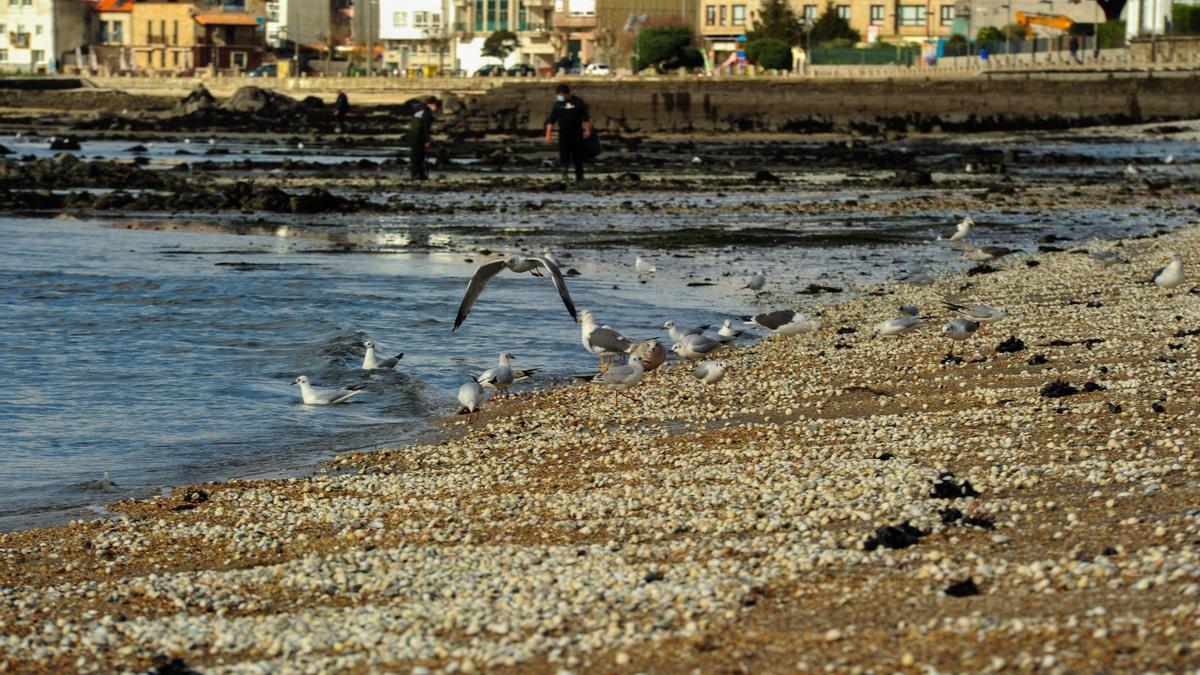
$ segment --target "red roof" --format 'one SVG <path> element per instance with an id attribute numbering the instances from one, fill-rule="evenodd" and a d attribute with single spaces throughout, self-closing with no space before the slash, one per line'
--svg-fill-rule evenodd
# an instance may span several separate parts
<path id="1" fill-rule="evenodd" d="M 133 5 L 133 0 L 98 0 L 93 7 L 93 11 L 100 12 L 130 12 Z"/>
<path id="2" fill-rule="evenodd" d="M 246 14 L 236 13 L 215 13 L 213 14 L 199 14 L 194 17 L 196 22 L 202 25 L 235 26 L 258 26 L 259 23 L 256 17 Z"/>

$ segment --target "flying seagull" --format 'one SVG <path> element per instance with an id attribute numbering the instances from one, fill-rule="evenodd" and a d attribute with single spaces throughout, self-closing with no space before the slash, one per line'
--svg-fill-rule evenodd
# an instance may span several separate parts
<path id="1" fill-rule="evenodd" d="M 358 384 L 340 389 L 332 389 L 320 388 L 312 386 L 307 376 L 301 375 L 291 384 L 300 386 L 302 400 L 305 405 L 324 405 L 340 403 L 361 392 L 365 384 Z"/>
<path id="2" fill-rule="evenodd" d="M 487 283 L 505 268 L 517 273 L 540 272 L 543 268 L 552 280 L 567 310 L 574 320 L 576 316 L 576 311 L 558 266 L 544 258 L 514 255 L 507 258 L 486 263 L 478 267 L 470 282 L 459 308 L 452 331 L 456 330 L 465 320 Z"/>

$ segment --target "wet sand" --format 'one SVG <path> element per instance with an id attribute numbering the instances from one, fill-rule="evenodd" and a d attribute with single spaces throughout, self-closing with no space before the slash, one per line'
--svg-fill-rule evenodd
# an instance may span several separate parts
<path id="1" fill-rule="evenodd" d="M 991 263 L 995 274 L 950 273 L 925 287 L 888 283 L 814 312 L 826 327 L 820 335 L 768 338 L 723 354 L 733 372 L 718 385 L 701 389 L 682 365 L 660 370 L 630 392 L 641 400 L 617 402 L 593 385 L 573 385 L 489 405 L 479 423 L 447 418 L 443 437 L 415 447 L 341 457 L 312 478 L 198 485 L 159 499 L 113 505 L 124 517 L 0 535 L 0 671 L 104 671 L 184 664 L 212 672 L 376 671 L 710 671 L 777 672 L 823 668 L 901 671 L 1177 671 L 1196 667 L 1200 610 L 1199 510 L 1200 298 L 1194 280 L 1170 292 L 1145 282 L 1169 250 L 1200 260 L 1200 227 L 1190 225 L 1170 234 L 1089 247 L 1117 251 L 1127 262 L 1107 267 L 1076 250 L 1016 254 Z M 946 297 L 1005 308 L 1008 318 L 959 347 L 963 363 L 942 362 L 950 342 L 937 334 Z M 912 301 L 938 318 L 907 337 L 873 339 L 870 328 Z"/>

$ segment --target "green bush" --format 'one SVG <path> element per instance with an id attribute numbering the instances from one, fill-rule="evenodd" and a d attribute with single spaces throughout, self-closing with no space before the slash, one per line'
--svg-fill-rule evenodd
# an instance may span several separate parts
<path id="1" fill-rule="evenodd" d="M 747 59 L 763 68 L 778 70 L 792 70 L 792 56 L 790 46 L 782 40 L 770 39 L 760 39 L 746 43 L 745 50 Z"/>
<path id="2" fill-rule="evenodd" d="M 993 26 L 987 26 L 980 29 L 976 36 L 976 41 L 982 43 L 987 43 L 1004 42 L 1004 35 L 1001 30 Z"/>
<path id="3" fill-rule="evenodd" d="M 1173 5 L 1171 18 L 1173 27 L 1179 34 L 1200 34 L 1200 6 L 1192 5 L 1183 5 L 1178 4 Z"/>
<path id="4" fill-rule="evenodd" d="M 859 33 L 851 27 L 848 21 L 838 16 L 832 0 L 830 0 L 826 5 L 824 10 L 814 23 L 811 32 L 811 43 L 821 45 L 828 45 L 836 41 L 847 42 L 852 45 L 860 41 L 861 37 Z"/>
<path id="5" fill-rule="evenodd" d="M 693 67 L 703 64 L 703 56 L 690 46 L 693 36 L 691 28 L 684 26 L 662 26 L 642 30 L 636 41 L 637 56 L 635 64 L 640 67 L 653 67 L 660 70 L 666 70 L 681 67 Z M 699 64 L 695 62 L 699 54 Z"/>
<path id="6" fill-rule="evenodd" d="M 1100 48 L 1114 48 L 1124 46 L 1125 26 L 1125 22 L 1121 20 L 1107 21 L 1097 26 L 1097 40 Z"/>

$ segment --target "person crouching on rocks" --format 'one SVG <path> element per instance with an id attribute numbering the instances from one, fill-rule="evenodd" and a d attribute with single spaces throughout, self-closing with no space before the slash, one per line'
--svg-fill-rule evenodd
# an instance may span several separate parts
<path id="1" fill-rule="evenodd" d="M 568 179 L 568 167 L 573 163 L 577 182 L 584 179 L 583 165 L 586 149 L 585 140 L 593 133 L 588 106 L 581 98 L 572 95 L 569 87 L 566 83 L 556 86 L 556 100 L 546 121 L 545 134 L 546 144 L 552 143 L 553 129 L 557 123 L 559 131 L 559 151 L 564 181 Z"/>
<path id="2" fill-rule="evenodd" d="M 333 106 L 338 133 L 344 133 L 347 113 L 349 108 L 348 98 L 343 90 L 338 90 L 334 105 Z"/>
<path id="3" fill-rule="evenodd" d="M 431 146 L 432 126 L 436 112 L 440 107 L 440 101 L 435 97 L 430 97 L 417 108 L 409 125 L 408 136 L 411 151 L 410 158 L 410 169 L 411 177 L 415 180 L 428 180 L 427 152 Z"/>

